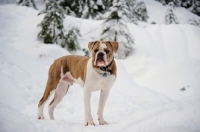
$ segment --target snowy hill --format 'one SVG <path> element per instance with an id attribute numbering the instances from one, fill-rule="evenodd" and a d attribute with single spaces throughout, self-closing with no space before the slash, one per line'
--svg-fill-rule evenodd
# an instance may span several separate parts
<path id="1" fill-rule="evenodd" d="M 199 123 L 200 121 L 200 102 L 200 84 L 199 80 L 200 76 L 200 37 L 200 28 L 189 25 L 154 25 L 146 24 L 146 28 L 130 24 L 128 26 L 135 39 L 135 49 L 131 56 L 124 60 L 117 60 L 118 72 L 117 80 L 112 89 L 105 108 L 105 117 L 110 125 L 102 126 L 91 126 L 87 127 L 83 126 L 84 118 L 82 89 L 77 85 L 72 86 L 64 99 L 55 109 L 55 116 L 56 120 L 50 120 L 47 114 L 47 106 L 45 107 L 44 112 L 46 118 L 42 121 L 36 119 L 37 104 L 43 93 L 47 77 L 48 66 L 57 58 L 70 53 L 56 45 L 44 45 L 41 41 L 37 39 L 37 34 L 39 30 L 36 25 L 41 21 L 43 16 L 37 16 L 38 12 L 30 8 L 13 5 L 0 5 L 0 68 L 0 84 L 1 88 L 0 97 L 0 131 L 4 132 L 19 131 L 31 131 L 29 132 L 42 131 L 100 131 L 128 131 L 157 132 L 164 131 L 168 132 L 185 131 L 200 131 Z M 86 48 L 89 41 L 98 39 L 101 28 L 101 21 L 82 20 L 68 16 L 64 23 L 66 27 L 75 24 L 80 26 L 82 37 L 80 41 L 81 48 Z M 150 20 L 163 20 L 158 14 L 158 19 L 154 19 L 157 14 L 153 15 L 156 9 L 161 10 L 161 5 L 153 1 L 145 1 L 150 12 Z M 96 113 L 98 104 L 99 92 L 95 92 L 92 96 L 91 105 L 95 123 L 97 123 L 97 117 Z M 81 50 L 75 54 L 84 54 Z M 190 12 L 186 13 L 187 18 L 192 16 L 187 16 Z M 184 91 L 179 90 L 184 87 Z"/>
<path id="2" fill-rule="evenodd" d="M 166 13 L 168 7 L 167 6 L 163 6 L 162 3 L 158 2 L 154 0 L 141 0 L 139 1 L 144 1 L 147 7 L 149 18 L 148 22 L 156 22 L 158 24 L 163 24 L 164 22 L 164 17 Z M 175 8 L 174 13 L 175 13 L 177 17 L 179 22 L 182 24 L 188 24 L 188 20 L 194 18 L 198 19 L 200 18 L 196 15 L 190 12 L 186 9 L 182 7 L 177 7 L 179 8 Z"/>
<path id="3" fill-rule="evenodd" d="M 160 25 L 150 26 L 144 29 L 133 25 L 129 25 L 130 29 L 133 29 L 132 32 L 136 39 L 135 40 L 136 42 L 135 49 L 132 55 L 125 60 L 121 60 L 126 67 L 127 71 L 131 76 L 135 82 L 136 82 L 140 85 L 144 86 L 165 94 L 173 99 L 180 99 L 186 97 L 195 95 L 200 93 L 200 80 L 199 82 L 200 74 L 200 43 L 199 45 L 200 39 L 200 28 L 195 26 L 187 25 Z M 182 87 L 186 89 L 185 91 L 181 91 Z"/>

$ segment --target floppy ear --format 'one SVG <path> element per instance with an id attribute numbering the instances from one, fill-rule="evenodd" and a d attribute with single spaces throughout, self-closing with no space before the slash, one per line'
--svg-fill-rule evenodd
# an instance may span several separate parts
<path id="1" fill-rule="evenodd" d="M 116 53 L 118 49 L 118 42 L 112 41 L 106 41 L 110 43 L 112 47 L 114 52 Z"/>
<path id="2" fill-rule="evenodd" d="M 98 41 L 93 41 L 88 43 L 88 47 L 90 51 L 92 50 L 94 46 Z"/>

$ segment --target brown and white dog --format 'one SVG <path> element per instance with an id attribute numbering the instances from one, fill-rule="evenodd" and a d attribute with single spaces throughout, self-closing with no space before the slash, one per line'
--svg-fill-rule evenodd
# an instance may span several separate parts
<path id="1" fill-rule="evenodd" d="M 105 104 L 109 94 L 109 92 L 116 79 L 116 75 L 117 69 L 116 64 L 114 58 L 114 54 L 118 49 L 118 42 L 106 41 L 101 42 L 99 41 L 95 41 L 93 42 L 89 42 L 88 46 L 90 51 L 92 52 L 92 58 L 88 57 L 75 55 L 66 56 L 56 59 L 49 69 L 48 78 L 45 90 L 43 96 L 39 102 L 38 107 L 38 119 L 44 119 L 43 110 L 45 103 L 51 94 L 55 92 L 53 100 L 50 103 L 48 109 L 50 119 L 54 119 L 53 113 L 56 106 L 62 99 L 68 90 L 70 85 L 73 85 L 73 83 L 78 83 L 83 89 L 84 100 L 85 112 L 85 125 L 95 125 L 93 119 L 91 115 L 90 100 L 91 96 L 91 92 L 98 91 L 96 90 L 101 90 L 100 95 L 99 105 L 98 112 L 98 116 L 99 124 L 102 125 L 107 124 L 103 117 L 103 112 Z"/>

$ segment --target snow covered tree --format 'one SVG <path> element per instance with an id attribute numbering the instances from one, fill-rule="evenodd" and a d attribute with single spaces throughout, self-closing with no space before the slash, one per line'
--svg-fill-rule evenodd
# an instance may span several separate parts
<path id="1" fill-rule="evenodd" d="M 182 5 L 191 5 L 189 6 L 188 6 L 188 10 L 189 10 L 195 14 L 198 14 L 196 15 L 200 16 L 200 0 L 190 0 L 190 2 L 187 1 L 182 3 Z M 190 3 L 191 4 L 189 4 L 189 3 Z"/>
<path id="2" fill-rule="evenodd" d="M 173 3 L 174 6 L 179 7 L 181 6 L 182 0 L 155 0 L 160 2 L 164 5 L 168 5 L 169 3 Z"/>
<path id="3" fill-rule="evenodd" d="M 136 0 L 126 0 L 127 10 L 127 12 L 128 10 L 127 15 L 130 20 L 129 22 L 131 22 L 137 24 L 138 19 L 137 18 L 135 12 L 135 8 L 137 4 Z"/>
<path id="4" fill-rule="evenodd" d="M 126 13 L 127 11 L 127 15 L 129 19 L 127 22 L 131 22 L 137 24 L 137 21 L 144 21 L 146 22 L 149 17 L 148 16 L 146 6 L 144 2 L 136 2 L 136 0 L 127 0 L 125 1 L 126 3 L 127 9 Z"/>
<path id="5" fill-rule="evenodd" d="M 60 4 L 65 10 L 67 15 L 70 15 L 75 17 L 79 17 L 80 19 L 82 12 L 81 13 L 82 10 L 82 6 L 84 5 L 82 0 L 63 0 Z"/>
<path id="6" fill-rule="evenodd" d="M 199 20 L 192 18 L 194 19 L 190 19 L 189 22 L 191 25 L 198 26 L 200 27 L 200 18 Z"/>
<path id="7" fill-rule="evenodd" d="M 102 0 L 85 0 L 85 2 L 82 13 L 82 18 L 91 19 L 100 19 L 102 15 L 105 11 L 105 7 Z"/>
<path id="8" fill-rule="evenodd" d="M 147 22 L 148 17 L 149 19 L 147 12 L 146 6 L 144 2 L 141 2 L 137 3 L 135 8 L 134 9 L 134 16 L 137 18 L 134 18 L 140 21 L 144 21 Z"/>
<path id="9" fill-rule="evenodd" d="M 17 0 L 17 4 L 20 5 L 30 7 L 32 7 L 37 10 L 37 7 L 35 3 L 35 0 Z"/>
<path id="10" fill-rule="evenodd" d="M 104 6 L 105 4 L 105 8 L 106 10 L 104 11 L 108 11 L 111 6 L 112 6 L 113 0 L 103 0 Z"/>
<path id="11" fill-rule="evenodd" d="M 72 16 L 76 16 L 75 12 L 71 9 L 73 9 L 72 6 L 72 4 L 73 6 L 76 1 L 66 0 L 63 1 L 60 3 L 60 6 L 64 8 L 62 9 L 64 9 L 66 14 Z"/>
<path id="12" fill-rule="evenodd" d="M 85 49 L 81 49 L 85 52 L 85 56 L 88 56 L 89 58 L 90 54 L 89 50 L 84 48 Z"/>
<path id="13" fill-rule="evenodd" d="M 66 10 L 66 11 L 68 15 L 72 15 L 80 18 L 93 19 L 100 19 L 102 14 L 106 11 L 105 8 L 105 0 L 62 0 L 64 1 L 59 4 Z"/>
<path id="14" fill-rule="evenodd" d="M 187 9 L 193 13 L 198 15 L 199 17 L 200 15 L 200 0 L 155 0 L 160 2 L 164 5 L 168 5 L 169 3 L 173 3 L 175 7 L 183 7 Z"/>
<path id="15" fill-rule="evenodd" d="M 169 7 L 166 13 L 165 20 L 165 24 L 178 24 L 179 23 L 175 14 L 174 13 L 174 4 L 172 3 L 167 4 L 169 5 Z"/>
<path id="16" fill-rule="evenodd" d="M 85 0 L 84 3 L 83 7 L 82 8 L 82 13 L 81 17 L 84 18 L 89 19 L 87 18 L 91 19 L 95 17 L 96 12 L 98 8 L 95 2 L 93 1 L 95 0 Z"/>
<path id="17" fill-rule="evenodd" d="M 39 32 L 38 37 L 39 37 L 44 39 L 44 43 L 52 43 L 56 42 L 57 43 L 64 40 L 64 36 L 63 27 L 64 29 L 63 23 L 63 19 L 65 18 L 64 14 L 64 10 L 54 1 L 49 1 L 46 5 L 45 10 L 41 11 L 38 15 L 44 14 L 45 13 L 44 19 L 42 21 L 38 26 L 39 26 L 43 29 Z"/>
<path id="18" fill-rule="evenodd" d="M 165 0 L 154 0 L 157 1 L 163 4 L 163 5 L 167 5 L 166 4 Z"/>
<path id="19" fill-rule="evenodd" d="M 79 29 L 76 27 L 71 27 L 73 28 L 69 29 L 68 33 L 67 33 L 63 42 L 61 45 L 63 48 L 67 48 L 68 50 L 68 51 L 72 52 L 73 51 L 77 51 L 75 50 L 80 49 L 78 41 L 78 37 L 82 36 L 81 35 Z"/>
<path id="20" fill-rule="evenodd" d="M 130 53 L 133 49 L 132 45 L 134 44 L 134 40 L 127 27 L 126 22 L 130 20 L 128 17 L 128 13 L 129 13 L 127 9 L 128 8 L 124 0 L 115 0 L 113 1 L 113 5 L 114 6 L 110 7 L 109 12 L 108 12 L 105 14 L 107 18 L 103 23 L 103 30 L 101 36 L 101 40 L 110 40 L 119 42 L 119 49 L 117 53 L 117 57 L 120 58 L 126 58 Z"/>

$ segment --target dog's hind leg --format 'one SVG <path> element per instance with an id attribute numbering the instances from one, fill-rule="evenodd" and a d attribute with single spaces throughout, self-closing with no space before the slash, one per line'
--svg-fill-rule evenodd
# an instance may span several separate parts
<path id="1" fill-rule="evenodd" d="M 37 117 L 39 119 L 44 119 L 43 111 L 45 103 L 47 102 L 50 97 L 54 92 L 54 90 L 50 91 L 47 91 L 46 93 L 46 90 L 43 96 L 39 102 L 38 106 L 38 110 Z"/>
<path id="2" fill-rule="evenodd" d="M 37 118 L 40 119 L 44 119 L 43 110 L 45 104 L 53 93 L 54 93 L 56 87 L 58 83 L 56 84 L 57 83 L 52 83 L 53 79 L 52 81 L 52 78 L 48 78 L 47 85 L 46 83 L 46 88 L 44 92 L 43 96 L 40 100 L 38 105 L 38 109 Z"/>
<path id="3" fill-rule="evenodd" d="M 50 104 L 49 105 L 48 111 L 49 113 L 50 119 L 54 119 L 54 117 L 53 113 L 55 108 L 62 100 L 64 96 L 64 94 L 65 96 L 67 92 L 69 88 L 69 87 L 68 83 L 64 82 L 65 81 L 60 81 L 55 91 L 54 97 Z"/>
<path id="4" fill-rule="evenodd" d="M 46 86 L 43 96 L 40 100 L 38 105 L 38 109 L 37 118 L 40 119 L 44 119 L 43 110 L 45 104 L 50 97 L 54 92 L 54 91 L 56 88 L 59 82 L 59 78 L 60 78 L 59 72 L 55 71 L 51 66 L 49 70 L 49 75 Z"/>

